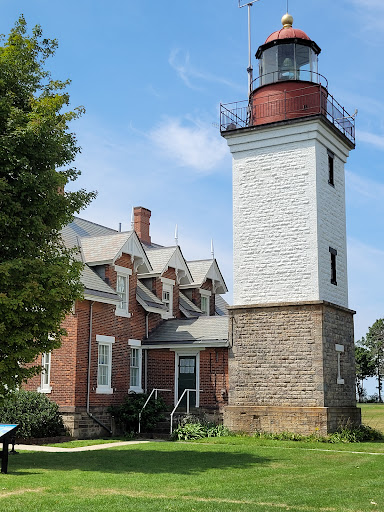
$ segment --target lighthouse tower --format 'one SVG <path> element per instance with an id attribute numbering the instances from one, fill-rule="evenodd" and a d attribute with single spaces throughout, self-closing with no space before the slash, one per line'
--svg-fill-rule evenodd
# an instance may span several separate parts
<path id="1" fill-rule="evenodd" d="M 356 407 L 353 332 L 353 312 L 348 308 L 344 167 L 350 151 L 355 147 L 354 119 L 329 93 L 327 80 L 318 73 L 319 46 L 304 32 L 293 27 L 293 18 L 287 13 L 282 19 L 283 28 L 270 35 L 256 53 L 259 64 L 259 76 L 252 84 L 249 99 L 245 102 L 221 106 L 221 134 L 227 141 L 233 157 L 234 281 L 234 305 L 230 311 L 232 344 L 229 365 L 229 402 L 224 419 L 229 428 L 246 431 L 291 431 L 305 433 L 334 431 L 345 422 L 360 423 L 359 411 Z"/>

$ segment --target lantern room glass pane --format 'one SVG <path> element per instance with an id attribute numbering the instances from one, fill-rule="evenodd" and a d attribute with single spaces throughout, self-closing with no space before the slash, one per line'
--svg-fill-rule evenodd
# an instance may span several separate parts
<path id="1" fill-rule="evenodd" d="M 295 54 L 295 44 L 283 44 L 278 47 L 278 80 L 294 80 L 296 77 Z"/>
<path id="2" fill-rule="evenodd" d="M 300 80 L 305 81 L 318 82 L 318 57 L 312 48 L 306 45 L 293 43 L 287 44 L 283 43 L 267 49 L 263 53 L 260 59 L 259 67 L 260 75 L 260 81 L 259 85 L 265 85 L 279 81 L 292 80 Z"/>
<path id="3" fill-rule="evenodd" d="M 262 57 L 260 61 L 260 67 L 261 85 L 265 85 L 271 83 L 277 82 L 277 71 L 278 67 L 277 62 L 277 56 L 278 54 L 277 47 L 273 47 L 264 51 Z"/>

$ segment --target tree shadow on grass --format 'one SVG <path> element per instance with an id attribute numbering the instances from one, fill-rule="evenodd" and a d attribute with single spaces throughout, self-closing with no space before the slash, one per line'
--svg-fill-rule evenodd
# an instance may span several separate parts
<path id="1" fill-rule="evenodd" d="M 118 473 L 169 474 L 192 475 L 207 471 L 211 469 L 242 469 L 257 465 L 265 465 L 271 463 L 272 459 L 245 453 L 234 453 L 222 451 L 166 450 L 140 450 L 136 449 L 122 450 L 115 449 L 111 450 L 101 450 L 88 452 L 66 453 L 27 452 L 21 453 L 16 457 L 10 459 L 9 474 L 20 475 L 36 474 L 39 470 L 64 471 L 78 470 L 83 471 L 98 471 L 106 473 Z"/>

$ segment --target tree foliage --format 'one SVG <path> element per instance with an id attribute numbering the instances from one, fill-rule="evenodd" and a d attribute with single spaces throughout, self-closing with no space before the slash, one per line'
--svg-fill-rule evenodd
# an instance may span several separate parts
<path id="1" fill-rule="evenodd" d="M 82 266 L 74 251 L 65 247 L 60 236 L 61 228 L 72 220 L 73 215 L 89 203 L 95 194 L 82 190 L 64 193 L 65 184 L 76 179 L 80 172 L 71 165 L 80 149 L 73 133 L 69 131 L 68 123 L 83 114 L 83 108 L 69 110 L 69 95 L 65 90 L 70 81 L 53 80 L 45 67 L 46 60 L 55 53 L 58 41 L 43 38 L 41 27 L 37 25 L 29 36 L 25 19 L 21 16 L 7 38 L 2 37 L 0 49 L 0 397 L 40 370 L 38 365 L 33 363 L 37 355 L 59 346 L 63 331 L 61 323 L 77 298 L 81 297 L 80 273 Z"/>
<path id="2" fill-rule="evenodd" d="M 355 347 L 356 374 L 356 385 L 357 391 L 359 398 L 359 402 L 363 402 L 364 388 L 364 381 L 366 378 L 375 376 L 375 364 L 371 353 L 366 347 L 362 346 L 365 342 L 365 338 L 362 338 Z"/>
<path id="3" fill-rule="evenodd" d="M 384 375 L 384 319 L 378 319 L 369 329 L 365 339 L 363 337 L 362 345 L 370 352 L 374 365 L 374 374 L 377 378 L 378 382 L 378 390 L 379 402 L 382 402 L 382 386 Z"/>

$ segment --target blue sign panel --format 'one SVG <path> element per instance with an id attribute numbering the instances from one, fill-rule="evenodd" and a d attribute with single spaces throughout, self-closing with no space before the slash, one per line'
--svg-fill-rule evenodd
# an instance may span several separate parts
<path id="1" fill-rule="evenodd" d="M 0 424 L 0 439 L 13 430 L 19 425 L 16 424 Z"/>

